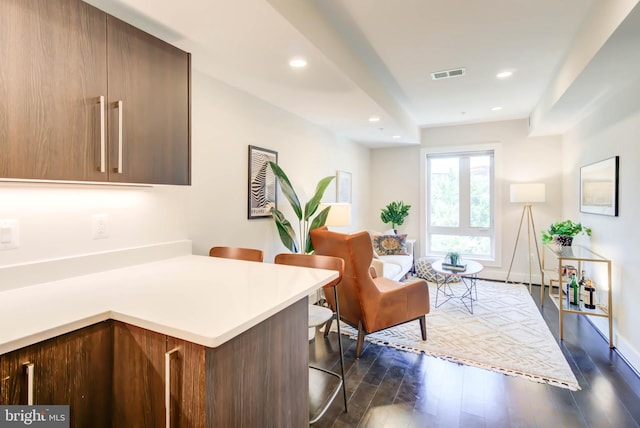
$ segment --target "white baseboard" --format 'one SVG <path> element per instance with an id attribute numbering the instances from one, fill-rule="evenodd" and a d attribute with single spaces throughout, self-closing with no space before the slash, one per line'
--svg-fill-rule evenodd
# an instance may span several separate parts
<path id="1" fill-rule="evenodd" d="M 629 343 L 625 338 L 617 334 L 614 334 L 615 338 L 616 350 L 627 362 L 631 366 L 638 376 L 640 376 L 640 353 L 632 346 Z"/>
<path id="2" fill-rule="evenodd" d="M 190 240 L 180 240 L 149 245 L 67 257 L 43 260 L 7 266 L 0 268 L 0 291 L 30 286 L 41 283 L 59 280 L 71 277 L 89 274 L 144 263 L 175 257 L 192 254 L 192 244 Z"/>

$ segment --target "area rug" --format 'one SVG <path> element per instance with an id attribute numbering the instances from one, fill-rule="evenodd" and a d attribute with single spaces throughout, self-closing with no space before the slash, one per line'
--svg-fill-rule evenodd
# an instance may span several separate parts
<path id="1" fill-rule="evenodd" d="M 478 281 L 477 287 L 478 299 L 473 305 L 474 314 L 470 314 L 461 301 L 453 299 L 435 309 L 435 285 L 430 283 L 431 312 L 427 316 L 427 341 L 422 341 L 418 321 L 408 323 L 364 336 L 366 340 L 375 344 L 388 346 L 407 351 L 422 353 L 457 363 L 481 368 L 573 390 L 580 390 L 576 378 L 529 293 L 527 288 L 521 285 L 487 281 Z M 355 339 L 358 331 L 342 323 L 342 332 Z M 460 293 L 464 284 L 452 284 L 454 293 Z"/>

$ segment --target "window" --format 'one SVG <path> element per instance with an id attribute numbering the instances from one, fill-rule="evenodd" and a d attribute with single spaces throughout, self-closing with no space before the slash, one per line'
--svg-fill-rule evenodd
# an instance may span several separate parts
<path id="1" fill-rule="evenodd" d="M 443 153 L 427 155 L 426 169 L 427 173 L 427 254 L 444 254 L 451 251 L 456 251 L 462 254 L 480 258 L 493 259 L 495 255 L 494 214 L 494 151 Z"/>

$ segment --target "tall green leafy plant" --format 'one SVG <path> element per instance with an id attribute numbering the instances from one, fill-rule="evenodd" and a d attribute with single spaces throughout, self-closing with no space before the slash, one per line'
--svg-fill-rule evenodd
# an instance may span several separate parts
<path id="1" fill-rule="evenodd" d="M 291 223 L 284 217 L 283 213 L 274 207 L 270 210 L 283 245 L 293 252 L 297 253 L 304 249 L 304 253 L 311 253 L 313 249 L 310 237 L 309 231 L 318 227 L 324 226 L 330 209 L 330 207 L 325 208 L 319 212 L 313 217 L 317 210 L 326 189 L 334 177 L 330 176 L 325 177 L 318 182 L 315 192 L 311 199 L 305 204 L 303 208 L 296 193 L 287 176 L 281 168 L 275 162 L 270 162 L 270 166 L 281 188 L 282 192 L 289 202 L 298 220 L 298 231 L 300 239 L 297 238 L 296 232 Z"/>

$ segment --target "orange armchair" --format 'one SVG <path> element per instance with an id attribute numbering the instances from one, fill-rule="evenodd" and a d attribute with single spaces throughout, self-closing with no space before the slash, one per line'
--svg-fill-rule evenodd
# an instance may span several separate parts
<path id="1" fill-rule="evenodd" d="M 365 335 L 410 321 L 419 320 L 423 340 L 427 340 L 425 315 L 430 311 L 429 291 L 427 281 L 420 279 L 403 283 L 384 278 L 374 278 L 370 271 L 373 255 L 373 249 L 369 232 L 362 232 L 350 235 L 330 231 L 325 227 L 314 229 L 310 233 L 315 254 L 339 257 L 345 261 L 344 275 L 338 293 L 340 304 L 340 317 L 345 322 L 358 330 L 356 358 L 360 356 Z M 334 303 L 330 293 L 326 293 L 327 302 L 333 307 Z"/>

